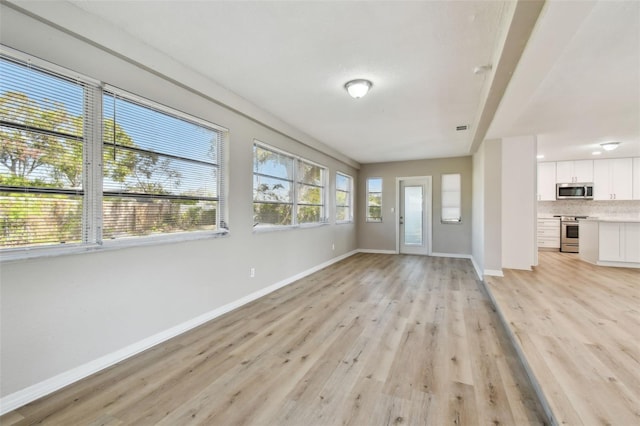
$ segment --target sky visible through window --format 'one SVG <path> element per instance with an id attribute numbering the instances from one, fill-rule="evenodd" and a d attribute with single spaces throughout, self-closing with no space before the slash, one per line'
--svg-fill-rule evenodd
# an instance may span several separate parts
<path id="1" fill-rule="evenodd" d="M 114 100 L 112 95 L 105 93 L 103 97 L 103 119 L 114 119 L 114 106 L 117 106 L 116 120 L 119 126 L 132 139 L 135 146 L 148 151 L 218 164 L 219 133 L 153 109 L 120 99 Z M 77 117 L 82 116 L 84 112 L 82 87 L 68 79 L 54 77 L 44 72 L 8 61 L 3 59 L 0 63 L 0 97 L 10 92 L 23 93 L 41 109 L 54 108 L 54 103 L 63 108 L 70 114 Z M 196 165 L 190 162 L 171 159 L 171 166 L 181 177 L 178 188 L 173 188 L 172 193 L 195 194 L 206 196 L 217 196 L 217 168 L 213 170 L 209 167 Z M 105 187 L 118 186 L 105 175 Z"/>

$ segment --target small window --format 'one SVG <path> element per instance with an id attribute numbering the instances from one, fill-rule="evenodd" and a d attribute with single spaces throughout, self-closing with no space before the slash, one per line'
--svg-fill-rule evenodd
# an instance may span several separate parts
<path id="1" fill-rule="evenodd" d="M 443 174 L 442 177 L 441 193 L 442 197 L 442 206 L 441 219 L 442 223 L 461 223 L 461 174 Z"/>
<path id="2" fill-rule="evenodd" d="M 366 222 L 382 222 L 382 178 L 369 178 L 367 181 L 367 213 Z"/>
<path id="3" fill-rule="evenodd" d="M 353 181 L 350 176 L 340 173 L 336 173 L 336 222 L 341 223 L 352 222 L 353 218 L 352 211 L 352 195 Z"/>
<path id="4" fill-rule="evenodd" d="M 325 181 L 325 170 L 323 167 L 313 164 L 301 159 L 297 159 L 297 175 L 296 198 L 297 224 L 312 223 L 321 223 L 326 222 L 325 207 L 325 195 L 324 191 Z"/>
<path id="5" fill-rule="evenodd" d="M 294 200 L 293 196 L 294 180 L 294 158 L 265 148 L 254 144 L 253 202 L 254 212 L 254 225 L 278 225 L 285 226 L 293 224 L 293 214 Z"/>
<path id="6" fill-rule="evenodd" d="M 281 226 L 292 226 L 303 224 L 326 223 L 325 185 L 326 177 L 326 168 L 284 152 L 279 151 L 262 144 L 255 143 L 254 148 L 253 194 L 254 227 Z"/>

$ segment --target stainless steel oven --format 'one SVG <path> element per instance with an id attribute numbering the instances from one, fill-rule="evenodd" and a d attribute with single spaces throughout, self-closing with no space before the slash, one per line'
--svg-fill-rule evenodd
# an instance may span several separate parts
<path id="1" fill-rule="evenodd" d="M 560 241 L 561 245 L 560 250 L 562 252 L 579 253 L 579 219 L 586 219 L 588 216 L 562 216 L 560 221 L 561 225 L 561 230 Z"/>

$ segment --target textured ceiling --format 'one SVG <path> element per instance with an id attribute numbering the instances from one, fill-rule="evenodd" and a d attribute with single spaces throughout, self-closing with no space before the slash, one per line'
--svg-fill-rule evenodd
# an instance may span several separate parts
<path id="1" fill-rule="evenodd" d="M 470 132 L 455 132 L 456 125 L 472 123 L 476 117 L 486 76 L 473 74 L 474 66 L 491 63 L 505 5 L 500 2 L 223 2 L 89 2 L 81 1 L 74 4 L 202 74 L 313 137 L 361 163 L 468 154 Z M 373 82 L 373 90 L 364 98 L 357 100 L 349 98 L 342 85 L 353 78 L 367 78 Z"/>
<path id="2" fill-rule="evenodd" d="M 538 138 L 538 152 L 545 155 L 545 160 L 553 160 L 640 156 L 640 2 L 633 1 L 611 2 L 548 2 L 542 12 L 487 135 L 494 138 L 535 134 Z M 613 140 L 622 142 L 617 150 L 594 157 L 591 152 L 600 150 L 599 143 Z"/>
<path id="3" fill-rule="evenodd" d="M 46 2 L 11 0 L 19 8 L 181 82 L 304 142 L 306 135 L 361 163 L 468 155 L 473 143 L 485 135 L 477 120 L 489 120 L 487 138 L 537 134 L 540 151 L 550 160 L 590 157 L 601 141 L 621 140 L 621 148 L 601 157 L 640 155 L 640 1 L 547 1 L 529 39 L 508 39 L 513 29 L 524 24 L 514 18 L 519 3 L 486 1 L 339 1 L 301 2 L 289 1 L 67 1 Z M 374 85 L 370 94 L 359 100 L 350 99 L 342 85 L 352 78 L 369 78 Z M 495 65 L 489 73 L 475 75 L 472 69 L 481 64 Z M 472 125 L 467 132 L 455 132 L 456 125 Z M 517 67 L 500 68 L 506 58 Z M 509 83 L 505 92 L 493 90 Z"/>

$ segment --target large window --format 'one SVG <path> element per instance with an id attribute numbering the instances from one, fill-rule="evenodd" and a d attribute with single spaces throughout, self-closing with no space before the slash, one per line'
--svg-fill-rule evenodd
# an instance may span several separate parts
<path id="1" fill-rule="evenodd" d="M 382 178 L 367 178 L 367 211 L 366 222 L 382 222 Z"/>
<path id="2" fill-rule="evenodd" d="M 326 169 L 309 161 L 275 149 L 260 143 L 254 143 L 254 150 L 253 191 L 254 227 L 277 226 L 291 226 L 301 224 L 323 223 L 327 221 L 325 210 L 325 191 Z"/>
<path id="3" fill-rule="evenodd" d="M 141 235 L 202 230 L 213 230 L 218 228 L 220 164 L 222 137 L 221 132 L 190 119 L 186 119 L 148 102 L 130 96 L 107 91 L 103 95 L 104 132 L 103 137 L 103 238 L 108 239 Z"/>
<path id="4" fill-rule="evenodd" d="M 5 248 L 55 244 L 80 243 L 83 239 L 83 204 L 85 199 L 86 179 L 83 167 L 86 143 L 91 140 L 91 99 L 85 99 L 85 93 L 91 93 L 84 83 L 3 58 L 0 61 L 0 221 L 0 247 Z"/>
<path id="5" fill-rule="evenodd" d="M 442 196 L 441 203 L 442 201 L 441 221 L 444 223 L 457 223 L 461 222 L 461 174 L 443 174 L 442 177 L 441 192 Z"/>
<path id="6" fill-rule="evenodd" d="M 107 239 L 203 230 L 217 230 L 224 227 L 221 205 L 222 150 L 223 130 L 212 125 L 129 95 L 103 90 L 101 84 L 37 60 L 2 54 L 0 65 L 0 249 L 97 243 Z"/>
<path id="7" fill-rule="evenodd" d="M 340 173 L 336 173 L 336 222 L 341 223 L 353 221 L 352 208 L 352 194 L 353 182 L 350 176 Z"/>

